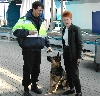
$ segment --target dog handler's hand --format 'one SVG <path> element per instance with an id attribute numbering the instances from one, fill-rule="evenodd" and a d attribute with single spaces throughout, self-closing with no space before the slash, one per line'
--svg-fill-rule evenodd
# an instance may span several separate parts
<path id="1" fill-rule="evenodd" d="M 81 59 L 77 59 L 77 63 L 78 65 L 81 61 Z"/>
<path id="2" fill-rule="evenodd" d="M 34 35 L 39 31 L 34 30 L 30 30 L 29 33 L 30 35 Z"/>
<path id="3" fill-rule="evenodd" d="M 50 47 L 49 46 L 47 52 L 52 52 L 52 48 Z"/>

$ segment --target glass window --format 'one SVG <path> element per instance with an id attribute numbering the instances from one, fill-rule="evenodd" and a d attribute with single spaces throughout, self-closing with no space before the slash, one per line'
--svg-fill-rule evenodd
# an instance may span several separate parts
<path id="1" fill-rule="evenodd" d="M 55 24 L 55 27 L 58 27 L 58 24 Z"/>

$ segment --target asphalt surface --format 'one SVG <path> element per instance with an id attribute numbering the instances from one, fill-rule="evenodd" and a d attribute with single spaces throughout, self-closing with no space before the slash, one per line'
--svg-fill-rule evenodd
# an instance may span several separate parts
<path id="1" fill-rule="evenodd" d="M 16 41 L 11 41 L 1 40 L 0 43 L 0 96 L 23 96 L 23 87 L 21 82 L 22 80 L 22 71 L 23 61 L 21 52 L 21 48 L 18 45 Z M 95 71 L 96 67 L 96 65 L 94 63 L 94 58 L 89 56 L 84 55 L 83 60 L 82 60 L 79 67 L 80 73 L 80 79 L 82 87 L 82 96 L 100 96 L 100 66 L 98 72 Z M 49 77 L 50 73 L 50 62 L 47 61 L 47 56 L 51 55 L 52 56 L 56 55 L 59 51 L 62 57 L 62 48 L 52 46 L 53 50 L 52 54 L 46 52 L 47 49 L 45 47 L 42 51 L 42 60 L 40 74 L 38 80 L 39 78 L 39 80 L 38 84 L 42 91 L 42 93 L 43 94 L 39 95 L 31 91 L 29 92 L 33 95 L 31 96 L 65 96 L 63 95 L 62 95 L 65 90 L 57 90 L 57 94 L 49 94 L 47 93 L 49 86 L 50 81 Z M 63 57 L 61 63 L 64 69 L 63 61 Z M 67 95 L 70 96 L 75 96 L 75 94 L 71 94 L 73 95 Z M 30 86 L 29 87 L 30 89 Z"/>

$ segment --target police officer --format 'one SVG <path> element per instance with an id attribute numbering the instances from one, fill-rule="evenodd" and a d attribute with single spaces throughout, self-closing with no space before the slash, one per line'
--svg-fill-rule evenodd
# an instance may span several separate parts
<path id="1" fill-rule="evenodd" d="M 47 47 L 49 51 L 53 51 L 52 50 L 50 46 L 49 42 L 46 36 L 46 29 L 44 24 L 43 23 L 42 19 L 40 17 L 40 13 L 41 15 L 42 11 L 44 8 L 43 4 L 39 1 L 35 1 L 32 5 L 32 9 L 30 9 L 24 17 L 20 18 L 13 28 L 14 33 L 13 31 L 14 36 L 16 36 L 20 47 L 22 48 L 22 53 L 24 62 L 23 69 L 23 77 L 22 84 L 24 87 L 24 92 L 25 96 L 33 96 L 29 93 L 29 89 L 28 87 L 32 82 L 31 89 L 31 90 L 38 94 L 41 94 L 42 92 L 37 86 L 36 82 L 38 81 L 38 77 L 40 72 L 41 54 L 41 49 L 45 46 Z"/>

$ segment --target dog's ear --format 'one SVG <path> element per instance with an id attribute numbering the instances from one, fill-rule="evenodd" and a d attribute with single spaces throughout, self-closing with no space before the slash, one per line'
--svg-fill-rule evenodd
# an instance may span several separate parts
<path id="1" fill-rule="evenodd" d="M 47 60 L 50 62 L 52 62 L 51 57 L 52 56 L 47 56 Z"/>
<path id="2" fill-rule="evenodd" d="M 59 58 L 59 51 L 57 55 Z"/>
<path id="3" fill-rule="evenodd" d="M 61 59 L 61 54 L 60 56 L 60 61 Z"/>

